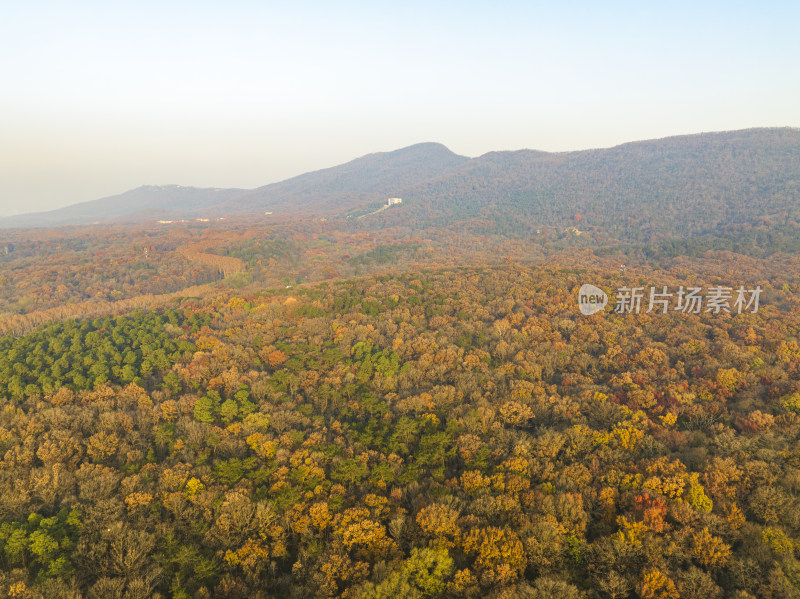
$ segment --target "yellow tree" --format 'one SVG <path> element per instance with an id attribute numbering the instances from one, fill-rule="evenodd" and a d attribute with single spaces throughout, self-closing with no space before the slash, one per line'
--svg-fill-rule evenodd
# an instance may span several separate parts
<path id="1" fill-rule="evenodd" d="M 475 556 L 475 568 L 480 574 L 481 582 L 486 585 L 510 583 L 517 579 L 524 569 L 526 561 L 522 543 L 513 531 L 496 527 L 488 527 L 471 530 L 464 541 L 464 549 L 466 553 Z"/>
<path id="2" fill-rule="evenodd" d="M 425 536 L 429 538 L 431 546 L 435 548 L 447 549 L 456 547 L 461 541 L 461 530 L 457 523 L 458 512 L 450 507 L 440 504 L 432 504 L 424 508 L 417 514 L 416 521 Z"/>

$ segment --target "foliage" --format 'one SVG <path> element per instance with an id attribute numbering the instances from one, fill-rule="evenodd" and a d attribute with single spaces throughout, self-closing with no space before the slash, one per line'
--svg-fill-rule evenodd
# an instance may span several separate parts
<path id="1" fill-rule="evenodd" d="M 363 231 L 349 235 L 316 220 L 311 233 L 257 235 L 232 227 L 229 253 L 219 233 L 175 230 L 175 246 L 247 263 L 218 288 L 120 315 L 38 322 L 32 312 L 23 332 L 0 339 L 0 596 L 305 597 L 547 597 L 791 596 L 800 531 L 800 425 L 799 270 L 791 255 L 763 261 L 732 257 L 739 281 L 715 257 L 685 262 L 667 257 L 655 268 L 640 260 L 621 272 L 616 258 L 587 252 L 576 259 L 560 254 L 539 265 L 497 262 L 503 242 L 454 235 L 453 254 L 394 229 L 378 240 Z M 581 316 L 575 305 L 576 290 L 587 280 L 609 290 L 622 284 L 656 285 L 761 284 L 765 300 L 758 314 L 658 314 Z M 486 261 L 464 268 L 458 254 L 473 246 Z M 420 246 L 363 260 L 376 246 Z M 430 268 L 410 265 L 428 259 Z"/>

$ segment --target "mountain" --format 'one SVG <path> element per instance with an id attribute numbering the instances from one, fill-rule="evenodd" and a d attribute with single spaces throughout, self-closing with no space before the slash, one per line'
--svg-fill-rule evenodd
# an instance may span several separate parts
<path id="1" fill-rule="evenodd" d="M 278 214 L 340 214 L 396 196 L 404 199 L 401 210 L 392 209 L 359 222 L 359 226 L 376 227 L 398 224 L 443 226 L 467 220 L 482 223 L 486 230 L 501 234 L 527 235 L 541 227 L 563 227 L 574 225 L 602 230 L 607 237 L 636 240 L 705 234 L 736 223 L 800 224 L 800 129 L 776 128 L 691 135 L 628 143 L 612 148 L 556 153 L 529 150 L 492 152 L 476 158 L 461 157 L 438 143 L 423 143 L 390 152 L 370 154 L 338 166 L 309 173 L 252 190 L 226 189 L 200 189 L 180 186 L 142 187 L 116 196 L 44 213 L 11 217 L 0 220 L 2 226 L 41 226 L 109 221 L 258 215 L 268 211 Z"/>
<path id="2" fill-rule="evenodd" d="M 32 227 L 88 224 L 96 222 L 117 222 L 162 219 L 174 219 L 201 214 L 243 194 L 245 190 L 233 189 L 205 188 L 186 187 L 178 185 L 166 185 L 162 186 L 146 185 L 118 195 L 81 203 L 50 211 L 18 215 L 0 219 L 0 226 L 9 227 Z"/>
<path id="3" fill-rule="evenodd" d="M 613 237 L 646 240 L 653 236 L 686 236 L 706 233 L 727 225 L 765 221 L 776 223 L 800 222 L 800 129 L 759 129 L 683 136 L 624 144 L 614 148 L 550 154 L 532 151 L 494 152 L 469 161 L 457 170 L 402 191 L 406 206 L 405 214 L 389 211 L 383 219 L 424 218 L 438 225 L 466 218 L 485 219 L 501 232 L 529 233 L 533 229 L 552 225 L 561 226 L 599 227 Z"/>
<path id="4" fill-rule="evenodd" d="M 77 204 L 48 212 L 25 214 L 0 219 L 1 227 L 28 227 L 85 224 L 97 222 L 113 222 L 208 217 L 233 217 L 262 214 L 266 211 L 278 213 L 314 213 L 346 210 L 371 202 L 382 201 L 419 181 L 444 174 L 468 162 L 469 158 L 454 154 L 443 145 L 435 143 L 422 143 L 394 151 L 370 154 L 341 165 L 309 173 L 252 190 L 185 187 L 177 185 L 157 186 L 143 186 L 116 196 Z"/>
<path id="5" fill-rule="evenodd" d="M 347 210 L 369 202 L 382 201 L 414 186 L 419 182 L 458 172 L 458 168 L 470 162 L 469 158 L 455 154 L 440 143 L 421 143 L 391 152 L 369 154 L 342 165 L 309 173 L 281 182 L 262 187 L 232 199 L 223 205 L 223 211 L 233 214 L 262 213 L 267 210 L 278 213 L 305 211 Z"/>

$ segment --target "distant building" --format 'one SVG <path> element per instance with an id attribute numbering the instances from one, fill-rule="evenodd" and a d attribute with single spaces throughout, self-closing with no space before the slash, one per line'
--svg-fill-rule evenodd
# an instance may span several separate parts
<path id="1" fill-rule="evenodd" d="M 394 205 L 398 205 L 402 204 L 402 198 L 387 198 L 386 203 L 376 210 L 359 216 L 356 218 L 361 219 L 371 215 L 377 214 L 389 208 Z"/>

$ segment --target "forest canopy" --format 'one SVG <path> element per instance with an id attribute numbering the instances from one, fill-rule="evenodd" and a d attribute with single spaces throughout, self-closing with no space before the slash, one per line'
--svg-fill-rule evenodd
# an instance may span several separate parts
<path id="1" fill-rule="evenodd" d="M 599 269 L 507 266 L 403 272 L 185 302 L 184 308 L 42 325 L 24 336 L 1 338 L 3 383 L 0 554 L 4 593 L 17 596 L 316 597 L 474 596 L 653 597 L 794 596 L 798 570 L 800 462 L 796 458 L 800 419 L 800 322 L 794 287 L 772 288 L 758 314 L 579 315 L 573 295 L 584 279 L 612 287 L 620 275 Z"/>

